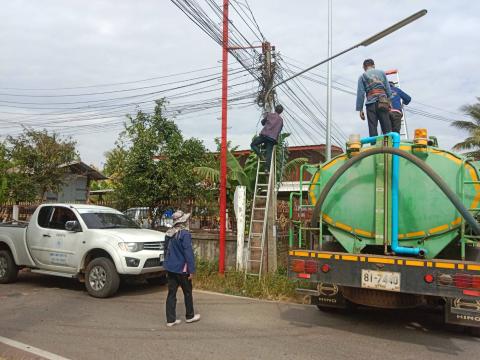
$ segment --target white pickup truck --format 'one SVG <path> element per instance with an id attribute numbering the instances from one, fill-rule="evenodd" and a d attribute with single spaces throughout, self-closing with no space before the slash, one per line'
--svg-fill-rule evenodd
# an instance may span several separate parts
<path id="1" fill-rule="evenodd" d="M 120 277 L 137 276 L 152 278 L 165 276 L 163 265 L 165 234 L 157 231 L 142 229 L 124 214 L 111 208 L 91 205 L 74 204 L 44 204 L 37 208 L 28 224 L 0 224 L 0 284 L 15 282 L 19 269 L 29 268 L 32 272 L 65 277 L 76 278 L 85 283 L 88 293 L 94 297 L 105 298 L 115 294 L 120 284 Z"/>

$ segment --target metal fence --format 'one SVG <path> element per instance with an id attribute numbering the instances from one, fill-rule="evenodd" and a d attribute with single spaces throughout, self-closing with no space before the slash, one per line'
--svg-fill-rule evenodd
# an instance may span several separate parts
<path id="1" fill-rule="evenodd" d="M 219 226 L 218 205 L 204 202 L 199 203 L 192 200 L 181 201 L 171 201 L 165 200 L 158 204 L 157 209 L 163 213 L 156 216 L 158 221 L 165 214 L 169 214 L 178 209 L 191 213 L 190 228 L 193 230 L 204 230 L 212 232 L 219 232 Z M 40 202 L 21 202 L 16 204 L 12 203 L 8 203 L 0 204 L 0 223 L 12 222 L 13 218 L 13 213 L 14 205 L 18 205 L 18 220 L 23 221 L 29 221 L 36 208 L 42 203 Z M 139 217 L 135 219 L 138 223 L 144 227 L 153 228 L 160 226 L 153 226 L 154 218 L 149 211 L 146 207 Z M 229 207 L 228 214 L 227 231 L 232 232 L 236 232 L 236 221 L 233 209 Z M 93 205 L 105 206 L 114 208 L 123 211 L 127 210 L 119 207 L 115 202 L 102 200 L 103 201 L 96 201 Z M 164 225 L 165 223 L 158 222 L 158 224 Z"/>
<path id="2" fill-rule="evenodd" d="M 18 213 L 18 219 L 16 220 L 23 221 L 29 221 L 32 215 L 39 204 L 35 202 L 22 202 L 17 204 L 19 212 Z M 12 203 L 7 203 L 3 204 L 0 204 L 0 223 L 10 222 L 13 220 L 14 204 Z"/>

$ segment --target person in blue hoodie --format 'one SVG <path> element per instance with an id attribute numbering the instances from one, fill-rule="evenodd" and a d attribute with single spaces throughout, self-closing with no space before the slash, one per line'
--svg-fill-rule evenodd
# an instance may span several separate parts
<path id="1" fill-rule="evenodd" d="M 165 257 L 163 265 L 167 271 L 168 289 L 168 293 L 166 303 L 166 309 L 167 325 L 169 327 L 180 324 L 181 320 L 176 318 L 176 294 L 179 286 L 182 288 L 186 310 L 186 323 L 192 323 L 200 320 L 200 314 L 195 314 L 193 305 L 192 284 L 192 278 L 195 272 L 195 267 L 194 254 L 192 246 L 192 239 L 187 224 L 190 214 L 186 214 L 182 211 L 177 211 L 172 215 L 173 225 L 167 232 L 165 238 Z"/>
<path id="2" fill-rule="evenodd" d="M 391 108 L 389 114 L 392 126 L 392 131 L 395 132 L 400 133 L 401 127 L 401 122 L 403 115 L 403 110 L 402 101 L 403 105 L 407 105 L 411 102 L 411 97 L 396 86 L 393 82 L 389 82 L 392 94 L 391 103 Z"/>

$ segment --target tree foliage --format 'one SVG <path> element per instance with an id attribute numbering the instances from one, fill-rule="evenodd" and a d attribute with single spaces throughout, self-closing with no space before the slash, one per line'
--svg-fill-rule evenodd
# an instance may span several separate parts
<path id="1" fill-rule="evenodd" d="M 176 124 L 164 116 L 165 104 L 163 100 L 158 100 L 153 114 L 147 114 L 139 110 L 135 117 L 129 116 L 129 121 L 116 148 L 107 154 L 107 159 L 105 171 L 115 182 L 116 194 L 120 207 L 126 208 L 131 207 L 144 206 L 152 209 L 160 207 L 161 201 L 190 199 L 198 196 L 198 179 L 193 172 L 193 168 L 208 164 L 208 155 L 206 149 L 201 141 L 194 138 L 184 139 Z M 128 148 L 123 144 L 131 144 Z"/>
<path id="2" fill-rule="evenodd" d="M 43 197 L 47 191 L 58 192 L 63 184 L 63 179 L 66 169 L 65 165 L 79 158 L 75 148 L 76 143 L 69 138 L 65 139 L 60 137 L 55 133 L 48 133 L 47 130 L 38 131 L 25 128 L 18 137 L 8 136 L 6 142 L 6 151 L 10 169 L 7 174 L 7 178 L 8 196 L 10 200 L 17 201 L 21 201 L 34 200 L 39 197 Z"/>
<path id="3" fill-rule="evenodd" d="M 11 166 L 7 156 L 7 149 L 4 143 L 0 143 L 0 203 L 2 203 L 6 200 L 8 191 L 8 173 L 7 173 L 10 167 Z"/>
<path id="4" fill-rule="evenodd" d="M 463 141 L 454 145 L 453 150 L 471 150 L 467 152 L 466 151 L 465 155 L 475 158 L 476 160 L 480 159 L 480 98 L 477 98 L 478 103 L 470 105 L 465 105 L 460 109 L 473 120 L 469 121 L 465 120 L 458 120 L 453 122 L 452 125 L 456 128 L 468 132 L 469 136 Z"/>

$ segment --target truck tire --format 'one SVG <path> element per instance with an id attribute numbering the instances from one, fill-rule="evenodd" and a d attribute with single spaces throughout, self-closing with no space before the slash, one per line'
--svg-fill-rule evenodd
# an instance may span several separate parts
<path id="1" fill-rule="evenodd" d="M 0 284 L 4 284 L 11 283 L 16 281 L 18 276 L 18 268 L 16 264 L 10 251 L 6 250 L 0 250 Z"/>
<path id="2" fill-rule="evenodd" d="M 91 296 L 99 298 L 106 298 L 110 297 L 116 293 L 120 284 L 120 277 L 112 260 L 102 257 L 93 259 L 87 266 L 85 277 L 85 285 L 88 292 Z"/>

